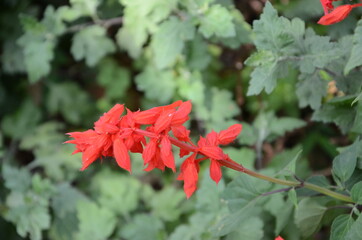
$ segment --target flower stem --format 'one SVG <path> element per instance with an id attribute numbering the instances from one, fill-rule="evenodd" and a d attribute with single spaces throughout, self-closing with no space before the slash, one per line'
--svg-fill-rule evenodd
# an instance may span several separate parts
<path id="1" fill-rule="evenodd" d="M 313 190 L 315 191 L 334 198 L 342 201 L 351 202 L 355 202 L 349 196 L 335 192 L 325 188 L 306 182 L 298 182 L 279 179 L 261 174 L 253 171 L 249 169 L 243 168 L 243 170 L 239 170 L 251 176 L 271 182 L 283 185 L 294 187 L 302 187 Z"/>

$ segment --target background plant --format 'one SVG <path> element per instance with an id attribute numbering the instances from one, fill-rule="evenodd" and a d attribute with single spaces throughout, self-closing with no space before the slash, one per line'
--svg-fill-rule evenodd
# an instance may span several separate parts
<path id="1" fill-rule="evenodd" d="M 315 25 L 324 12 L 318 0 L 272 1 L 273 5 L 259 1 L 218 1 L 208 0 L 188 1 L 92 0 L 50 1 L 6 0 L 1 2 L 0 15 L 1 70 L 0 77 L 1 151 L 0 230 L 5 239 L 31 238 L 68 239 L 274 239 L 278 234 L 287 239 L 355 239 L 361 236 L 361 187 L 362 175 L 361 118 L 362 114 L 361 71 L 362 60 L 360 8 L 354 9 L 344 21 L 329 27 Z M 60 144 L 66 140 L 63 132 L 80 131 L 92 127 L 93 122 L 116 103 L 125 103 L 133 111 L 166 104 L 178 99 L 191 100 L 194 107 L 188 127 L 201 135 L 212 130 L 219 131 L 235 123 L 243 123 L 243 130 L 235 144 L 222 149 L 235 161 L 270 176 L 313 183 L 351 196 L 355 204 L 346 203 L 302 188 L 285 188 L 226 169 L 223 178 L 217 186 L 209 179 L 207 166 L 201 165 L 199 189 L 187 202 L 171 171 L 144 173 L 140 156 L 132 155 L 133 171 L 132 177 L 117 168 L 116 163 L 107 159 L 93 165 L 85 172 L 79 172 L 81 165 L 80 157 L 70 155 L 73 150 L 71 146 Z"/>

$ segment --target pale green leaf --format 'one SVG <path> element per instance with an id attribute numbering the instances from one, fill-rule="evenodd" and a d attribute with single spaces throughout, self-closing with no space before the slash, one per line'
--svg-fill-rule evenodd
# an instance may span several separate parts
<path id="1" fill-rule="evenodd" d="M 344 182 L 348 180 L 352 175 L 355 169 L 359 152 L 360 147 L 361 149 L 361 144 L 362 142 L 360 140 L 356 140 L 353 144 L 343 149 L 343 150 L 339 155 L 334 158 L 333 163 L 333 172 L 340 180 Z"/>
<path id="2" fill-rule="evenodd" d="M 283 118 L 278 118 L 271 122 L 270 125 L 270 129 L 271 133 L 273 133 L 279 136 L 283 136 L 285 133 L 293 130 L 297 128 L 300 128 L 306 125 L 306 123 L 302 120 L 296 118 L 286 117 L 281 117 Z"/>
<path id="3" fill-rule="evenodd" d="M 1 56 L 2 68 L 4 72 L 12 74 L 20 72 L 25 72 L 26 70 L 24 62 L 24 57 L 23 53 L 22 48 L 18 45 L 12 40 L 8 41 L 5 41 L 2 47 L 3 51 Z"/>
<path id="4" fill-rule="evenodd" d="M 234 232 L 232 232 L 226 236 L 226 240 L 238 240 L 242 239 L 255 240 L 259 240 L 263 239 L 264 235 L 263 226 L 264 228 L 264 223 L 260 218 L 256 217 L 252 217 L 248 219 L 248 220 L 241 224 L 241 226 Z"/>
<path id="5" fill-rule="evenodd" d="M 136 76 L 137 89 L 145 92 L 146 98 L 157 101 L 161 103 L 165 103 L 171 100 L 174 94 L 176 83 L 175 85 L 174 75 L 172 71 L 161 71 L 149 66 L 143 72 Z"/>
<path id="6" fill-rule="evenodd" d="M 182 21 L 175 17 L 172 17 L 165 21 L 159 26 L 159 29 L 153 36 L 151 44 L 151 48 L 154 53 L 154 61 L 157 67 L 161 69 L 172 66 L 175 62 L 177 58 L 181 53 L 184 47 L 185 40 L 189 40 L 193 38 L 194 34 L 194 27 L 190 21 Z"/>
<path id="7" fill-rule="evenodd" d="M 124 238 L 128 240 L 147 240 L 151 239 L 155 240 L 159 240 L 163 239 L 161 230 L 162 231 L 164 227 L 162 221 L 154 216 L 145 214 L 138 214 L 133 217 L 132 222 L 129 223 L 125 225 L 121 228 L 120 235 Z"/>
<path id="8" fill-rule="evenodd" d="M 353 69 L 358 66 L 362 65 L 362 20 L 359 20 L 357 24 L 353 38 L 353 48 L 352 46 L 351 54 L 348 60 L 344 69 L 344 74 L 346 75 Z"/>
<path id="9" fill-rule="evenodd" d="M 72 54 L 77 61 L 84 59 L 87 65 L 91 67 L 96 65 L 102 58 L 108 54 L 113 53 L 116 49 L 113 41 L 106 36 L 106 29 L 99 26 L 95 25 L 83 29 L 74 35 L 72 44 L 71 49 Z"/>
<path id="10" fill-rule="evenodd" d="M 342 214 L 335 218 L 332 224 L 331 229 L 331 233 L 330 240 L 344 240 L 347 234 L 351 227 L 354 222 L 353 218 L 348 214 Z"/>
<path id="11" fill-rule="evenodd" d="M 362 204 L 362 181 L 361 181 L 357 183 L 352 187 L 351 192 L 351 196 L 353 201 L 358 204 Z"/>
<path id="12" fill-rule="evenodd" d="M 77 205 L 79 224 L 79 231 L 76 235 L 75 240 L 94 240 L 107 239 L 113 232 L 117 222 L 115 215 L 111 211 L 104 207 L 100 207 L 96 204 L 90 201 L 80 201 Z"/>
<path id="13" fill-rule="evenodd" d="M 167 187 L 162 189 L 162 191 L 156 193 L 152 199 L 150 201 L 150 205 L 152 209 L 154 216 L 158 217 L 163 220 L 166 221 L 173 221 L 179 218 L 180 214 L 182 213 L 180 207 L 180 203 L 185 199 L 184 195 L 185 196 L 183 192 L 174 188 L 170 187 Z"/>
<path id="14" fill-rule="evenodd" d="M 231 37 L 235 36 L 235 27 L 232 21 L 233 19 L 232 15 L 230 13 L 227 9 L 222 6 L 218 4 L 214 4 L 216 5 L 212 5 L 206 12 L 205 15 L 201 17 L 201 22 L 199 30 L 204 36 L 204 37 L 209 38 L 214 35 L 221 37 Z"/>
<path id="15" fill-rule="evenodd" d="M 26 168 L 22 168 L 18 169 L 7 165 L 3 165 L 2 171 L 2 175 L 5 181 L 5 186 L 10 190 L 20 192 L 24 192 L 29 189 L 31 182 L 31 177 L 30 173 Z"/>
<path id="16" fill-rule="evenodd" d="M 109 58 L 101 63 L 99 72 L 97 78 L 98 83 L 104 87 L 106 91 L 106 96 L 111 99 L 119 99 L 124 97 L 129 87 L 131 82 L 130 75 L 129 71 L 125 68 L 120 66 L 114 61 Z"/>
<path id="17" fill-rule="evenodd" d="M 328 82 L 323 80 L 319 78 L 317 74 L 310 75 L 308 74 L 301 74 L 299 77 L 299 81 L 296 88 L 296 93 L 298 97 L 299 101 L 299 107 L 304 107 L 309 106 L 313 109 L 318 109 L 321 105 L 321 101 L 324 96 L 326 96 L 327 92 L 327 84 Z"/>
<path id="18" fill-rule="evenodd" d="M 345 240 L 351 240 L 362 239 L 362 227 L 361 229 L 362 223 L 362 214 L 360 214 L 357 219 L 353 224 L 350 229 L 346 235 Z"/>
<path id="19" fill-rule="evenodd" d="M 295 221 L 298 227 L 301 231 L 303 235 L 303 236 L 307 237 L 314 233 L 317 229 L 324 214 L 327 209 L 327 208 L 321 205 L 317 202 L 310 198 L 303 198 L 299 203 L 295 213 Z"/>

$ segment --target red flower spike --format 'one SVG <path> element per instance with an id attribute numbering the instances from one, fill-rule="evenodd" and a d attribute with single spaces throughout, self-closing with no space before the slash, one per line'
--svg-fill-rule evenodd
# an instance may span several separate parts
<path id="1" fill-rule="evenodd" d="M 213 159 L 211 159 L 210 170 L 210 176 L 214 182 L 215 181 L 217 183 L 219 182 L 222 176 L 221 166 L 220 165 L 218 161 Z"/>
<path id="2" fill-rule="evenodd" d="M 150 171 L 154 169 L 155 168 L 157 168 L 163 171 L 164 171 L 165 167 L 165 166 L 162 160 L 160 152 L 160 149 L 157 145 L 156 148 L 155 153 L 152 159 L 150 160 L 146 169 L 143 170 L 146 171 Z"/>
<path id="3" fill-rule="evenodd" d="M 171 143 L 167 136 L 164 136 L 161 141 L 162 148 L 161 149 L 161 157 L 164 164 L 166 166 L 172 169 L 173 172 L 177 171 L 176 170 L 174 156 L 173 156 Z"/>
<path id="4" fill-rule="evenodd" d="M 225 145 L 229 144 L 229 143 L 233 142 L 240 133 L 242 129 L 242 125 L 240 124 L 235 124 L 231 126 L 228 129 L 220 131 L 220 132 L 218 135 L 218 140 L 220 144 Z"/>
<path id="5" fill-rule="evenodd" d="M 156 154 L 157 142 L 156 144 L 157 139 L 152 139 L 146 146 L 144 150 L 143 151 L 142 158 L 143 156 L 144 164 L 145 164 L 149 163 L 155 155 Z"/>
<path id="6" fill-rule="evenodd" d="M 122 168 L 130 172 L 131 172 L 131 166 L 130 157 L 128 153 L 128 150 L 124 142 L 119 139 L 116 139 L 113 144 L 113 148 L 114 156 L 118 165 Z"/>
<path id="7" fill-rule="evenodd" d="M 318 22 L 318 24 L 325 25 L 329 25 L 337 23 L 341 21 L 347 17 L 350 12 L 353 8 L 352 5 L 341 5 L 343 6 L 339 6 L 331 12 L 322 17 Z"/>

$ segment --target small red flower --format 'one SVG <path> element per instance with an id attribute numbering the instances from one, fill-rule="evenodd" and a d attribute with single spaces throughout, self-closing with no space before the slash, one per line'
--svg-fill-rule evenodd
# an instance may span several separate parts
<path id="1" fill-rule="evenodd" d="M 279 236 L 274 239 L 276 240 L 285 240 L 280 236 Z"/>
<path id="2" fill-rule="evenodd" d="M 337 23 L 345 19 L 351 11 L 354 8 L 362 6 L 362 4 L 358 4 L 348 5 L 350 4 L 344 5 L 338 6 L 338 7 L 334 9 L 330 0 L 329 2 L 330 4 L 324 5 L 322 3 L 323 7 L 331 5 L 332 7 L 325 8 L 325 14 L 318 22 L 318 24 L 325 25 L 329 25 Z M 326 9 L 328 10 L 326 13 Z"/>
<path id="3" fill-rule="evenodd" d="M 198 164 L 195 160 L 197 154 L 195 153 L 194 153 L 183 162 L 181 166 L 181 172 L 177 179 L 178 180 L 183 180 L 184 182 L 184 186 L 183 186 L 185 194 L 186 194 L 187 198 L 189 198 L 197 188 L 198 176 L 199 168 Z"/>

